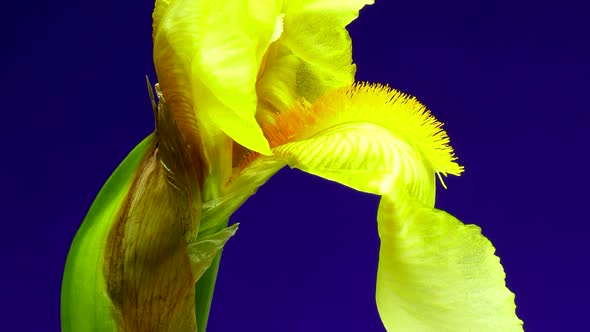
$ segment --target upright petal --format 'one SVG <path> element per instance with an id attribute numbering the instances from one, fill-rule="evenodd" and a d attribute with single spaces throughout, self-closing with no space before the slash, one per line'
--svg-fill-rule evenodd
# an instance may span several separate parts
<path id="1" fill-rule="evenodd" d="M 293 0 L 285 2 L 275 30 L 277 38 L 270 46 L 265 56 L 257 85 L 259 100 L 258 118 L 261 123 L 268 119 L 269 114 L 283 111 L 292 106 L 299 97 L 312 102 L 319 96 L 331 89 L 352 84 L 354 80 L 355 68 L 352 59 L 352 50 L 351 41 L 346 26 L 357 17 L 359 10 L 365 5 L 373 2 L 365 0 L 342 1 Z"/>
<path id="2" fill-rule="evenodd" d="M 257 103 L 255 83 L 264 52 L 271 40 L 280 4 L 275 1 L 260 2 L 256 1 L 227 0 L 219 2 L 178 0 L 171 1 L 158 0 L 154 14 L 154 61 L 163 93 L 183 132 L 204 127 L 204 134 L 217 135 L 216 131 L 221 130 L 239 143 L 254 151 L 269 154 L 268 146 L 254 117 Z M 209 143 L 205 137 L 205 144 Z"/>
<path id="3" fill-rule="evenodd" d="M 287 48 L 279 43 L 274 43 L 269 49 L 265 57 L 265 61 L 257 82 L 258 104 L 257 116 L 267 113 L 273 114 L 285 110 L 294 105 L 299 97 L 296 90 L 297 76 L 297 69 L 302 61 Z"/>
<path id="4" fill-rule="evenodd" d="M 300 0 L 288 2 L 285 10 L 284 31 L 283 36 L 280 42 L 290 49 L 292 53 L 301 59 L 301 63 L 297 69 L 298 73 L 297 84 L 297 95 L 312 101 L 330 89 L 349 85 L 353 83 L 356 68 L 352 61 L 352 44 L 349 34 L 345 27 L 357 17 L 359 11 L 364 5 L 372 4 L 374 0 Z"/>
<path id="5" fill-rule="evenodd" d="M 238 143 L 250 149 L 266 154 L 270 153 L 267 143 L 255 119 L 257 103 L 256 88 L 256 80 L 263 55 L 263 50 L 268 44 L 275 25 L 276 9 L 254 12 L 262 6 L 254 6 L 255 2 L 249 2 L 233 0 L 220 4 L 209 1 L 205 15 L 206 30 L 199 34 L 198 47 L 191 61 L 191 76 L 195 82 L 192 92 L 197 105 L 197 112 L 202 112 L 203 126 L 210 124 L 220 129 Z"/>
<path id="6" fill-rule="evenodd" d="M 377 281 L 376 299 L 381 318 L 388 331 L 447 331 L 451 332 L 470 331 L 523 331 L 522 323 L 515 314 L 514 294 L 505 287 L 505 274 L 492 244 L 481 233 L 480 228 L 474 225 L 465 225 L 448 213 L 428 206 L 410 197 L 401 187 L 382 197 L 378 214 L 378 224 L 381 243 Z"/>
<path id="7" fill-rule="evenodd" d="M 199 32 L 203 27 L 203 16 L 205 7 L 203 1 L 167 0 L 156 0 L 153 16 L 153 31 L 154 49 L 153 56 L 155 68 L 158 75 L 159 86 L 168 104 L 168 108 L 173 115 L 181 133 L 191 145 L 200 145 L 198 133 L 197 115 L 195 111 L 196 107 L 192 94 L 191 60 L 196 51 Z"/>

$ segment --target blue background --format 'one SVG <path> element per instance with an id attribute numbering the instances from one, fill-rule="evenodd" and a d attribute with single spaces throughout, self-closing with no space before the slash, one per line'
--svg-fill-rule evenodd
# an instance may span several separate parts
<path id="1" fill-rule="evenodd" d="M 588 157 L 590 59 L 587 9 L 571 1 L 379 1 L 363 10 L 359 19 L 350 26 L 359 80 L 385 83 L 418 97 L 443 121 L 466 172 L 461 177 L 446 179 L 449 189 L 439 191 L 437 205 L 468 223 L 479 224 L 495 246 L 507 273 L 507 284 L 516 293 L 517 311 L 528 331 L 580 331 L 586 325 L 590 294 L 588 279 Z M 0 79 L 2 206 L 0 295 L 2 306 L 2 331 L 58 331 L 61 276 L 69 244 L 98 190 L 125 155 L 154 128 L 143 75 L 147 74 L 156 81 L 152 63 L 151 22 L 152 1 L 108 1 L 12 2 L 1 5 Z M 374 302 L 374 284 L 377 264 L 378 242 L 375 218 L 378 199 L 297 171 L 285 169 L 272 179 L 235 214 L 232 220 L 241 222 L 239 233 L 226 245 L 208 331 L 383 331 Z"/>

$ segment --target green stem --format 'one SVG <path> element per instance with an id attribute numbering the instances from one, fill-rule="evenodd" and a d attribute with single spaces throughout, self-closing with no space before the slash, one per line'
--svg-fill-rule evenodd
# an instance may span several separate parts
<path id="1" fill-rule="evenodd" d="M 195 302 L 195 306 L 197 325 L 197 332 L 205 332 L 206 330 L 208 320 L 216 281 L 221 257 L 221 250 L 216 256 L 211 265 L 198 281 L 196 285 Z"/>
<path id="2" fill-rule="evenodd" d="M 218 153 L 213 153 L 212 164 L 219 165 L 225 165 L 225 167 L 214 168 L 214 172 L 210 174 L 205 178 L 202 201 L 208 201 L 216 199 L 220 197 L 220 189 L 223 183 L 228 180 L 231 174 L 232 156 L 232 140 L 225 135 L 225 139 L 211 148 Z M 207 325 L 216 281 L 221 257 L 221 249 L 207 270 L 196 283 L 195 296 L 195 309 L 197 328 L 197 332 L 206 332 Z M 214 229 L 208 231 L 219 231 L 228 225 L 229 219 L 219 221 Z"/>

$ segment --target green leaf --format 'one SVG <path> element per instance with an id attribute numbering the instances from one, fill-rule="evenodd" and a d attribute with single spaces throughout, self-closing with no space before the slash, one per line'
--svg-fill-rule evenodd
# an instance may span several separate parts
<path id="1" fill-rule="evenodd" d="M 97 196 L 74 239 L 68 255 L 63 278 L 61 296 L 61 313 L 62 331 L 116 331 L 116 321 L 113 315 L 113 307 L 107 293 L 104 276 L 102 271 L 104 260 L 104 251 L 109 231 L 116 220 L 115 216 L 118 212 L 131 186 L 137 170 L 146 154 L 151 148 L 154 141 L 154 135 L 150 135 L 145 139 L 131 152 L 110 177 Z"/>

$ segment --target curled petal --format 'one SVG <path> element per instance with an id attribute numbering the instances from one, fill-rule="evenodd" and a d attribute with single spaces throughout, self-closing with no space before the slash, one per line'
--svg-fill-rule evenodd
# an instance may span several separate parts
<path id="1" fill-rule="evenodd" d="M 276 115 L 274 121 L 263 124 L 263 130 L 273 149 L 274 158 L 305 171 L 343 184 L 359 190 L 375 194 L 389 193 L 396 185 L 405 185 L 414 196 L 430 206 L 434 205 L 435 186 L 434 173 L 459 175 L 463 168 L 457 164 L 447 135 L 441 128 L 441 124 L 424 107 L 412 97 L 380 85 L 357 84 L 352 87 L 337 89 L 326 94 L 310 105 L 304 102 L 288 111 Z"/>
<path id="2" fill-rule="evenodd" d="M 357 190 L 375 194 L 384 194 L 392 190 L 395 184 L 401 182 L 411 190 L 413 194 L 430 204 L 434 204 L 434 192 L 435 188 L 434 173 L 426 169 L 420 156 L 411 146 L 389 131 L 379 126 L 367 122 L 361 123 L 343 124 L 339 126 L 335 126 L 311 138 L 305 140 L 284 144 L 273 149 L 276 158 L 283 158 L 290 166 L 295 167 L 307 172 L 351 187 Z"/>

